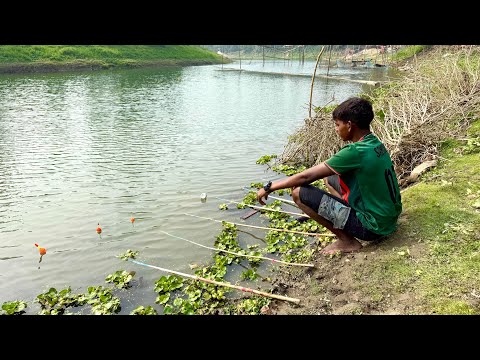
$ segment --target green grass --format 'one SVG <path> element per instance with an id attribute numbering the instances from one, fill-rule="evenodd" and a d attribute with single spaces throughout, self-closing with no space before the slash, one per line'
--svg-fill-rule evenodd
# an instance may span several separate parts
<path id="1" fill-rule="evenodd" d="M 131 67 L 161 65 L 193 65 L 221 63 L 225 59 L 215 53 L 199 46 L 185 45 L 117 45 L 113 46 L 85 45 L 64 46 L 60 45 L 1 45 L 0 50 L 0 71 L 7 72 L 45 71 L 63 69 L 88 68 L 97 69 L 117 67 Z"/>
<path id="2" fill-rule="evenodd" d="M 198 46 L 182 45 L 171 45 L 167 46 L 157 45 L 140 46 L 142 45 L 100 46 L 94 45 L 84 46 L 33 45 L 35 46 L 20 45 L 16 46 L 8 45 L 0 46 L 0 63 L 48 61 L 62 62 L 80 59 L 85 60 L 101 60 L 116 63 L 126 60 L 135 60 L 139 61 L 150 60 L 194 59 L 215 60 L 222 59 L 216 54 Z"/>
<path id="3" fill-rule="evenodd" d="M 460 151 L 465 142 L 459 141 L 448 141 L 443 144 L 441 155 L 447 159 L 440 162 L 438 168 L 422 175 L 421 183 L 402 193 L 403 213 L 404 220 L 400 225 L 398 231 L 388 238 L 387 242 L 392 248 L 385 246 L 377 261 L 370 263 L 356 276 L 366 280 L 358 285 L 376 301 L 383 299 L 389 294 L 398 294 L 409 293 L 417 299 L 412 313 L 459 314 L 480 314 L 480 304 L 475 295 L 480 296 L 480 220 L 480 210 L 474 204 L 480 202 L 480 165 L 478 153 L 464 154 Z M 480 120 L 473 123 L 468 132 L 469 136 L 476 136 L 480 130 Z M 409 254 L 405 253 L 406 248 L 412 249 L 412 245 L 422 250 Z"/>
<path id="4" fill-rule="evenodd" d="M 407 46 L 401 49 L 392 56 L 392 60 L 395 61 L 400 61 L 409 58 L 422 51 L 427 47 L 424 45 L 410 45 L 412 46 Z"/>

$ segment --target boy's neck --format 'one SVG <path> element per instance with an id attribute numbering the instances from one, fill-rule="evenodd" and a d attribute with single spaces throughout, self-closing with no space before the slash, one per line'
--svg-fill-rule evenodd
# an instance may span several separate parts
<path id="1" fill-rule="evenodd" d="M 360 140 L 365 136 L 371 133 L 371 130 L 369 129 L 358 129 L 358 131 L 354 133 L 352 138 L 352 142 L 356 142 Z"/>

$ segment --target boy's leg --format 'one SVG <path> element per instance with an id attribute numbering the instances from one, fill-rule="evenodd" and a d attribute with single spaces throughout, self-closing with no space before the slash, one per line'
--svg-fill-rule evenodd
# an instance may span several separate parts
<path id="1" fill-rule="evenodd" d="M 342 198 L 341 191 L 341 189 L 338 175 L 332 175 L 323 179 L 324 183 L 331 194 L 339 198 Z"/>
<path id="2" fill-rule="evenodd" d="M 347 232 L 343 230 L 338 228 L 334 228 L 333 223 L 321 216 L 314 210 L 310 207 L 303 203 L 300 198 L 300 191 L 302 187 L 297 187 L 293 189 L 292 194 L 293 199 L 298 206 L 308 215 L 320 224 L 325 227 L 337 236 L 338 240 L 322 249 L 321 253 L 328 254 L 334 253 L 338 251 L 343 252 L 349 252 L 356 251 L 362 248 L 362 244 L 353 236 Z"/>
<path id="3" fill-rule="evenodd" d="M 323 179 L 324 183 L 331 194 L 339 198 L 342 198 L 341 193 L 341 189 L 338 175 L 332 175 Z M 311 217 L 305 216 L 301 216 L 296 219 L 297 221 L 302 222 L 303 222 L 309 219 Z"/>

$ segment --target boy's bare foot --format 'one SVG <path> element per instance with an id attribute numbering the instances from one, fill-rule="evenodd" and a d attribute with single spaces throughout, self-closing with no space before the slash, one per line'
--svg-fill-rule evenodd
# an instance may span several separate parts
<path id="1" fill-rule="evenodd" d="M 357 251 L 361 249 L 362 245 L 359 241 L 355 239 L 351 240 L 342 240 L 338 239 L 338 240 L 322 249 L 320 252 L 322 254 L 334 254 L 338 252 L 343 253 L 347 253 Z"/>

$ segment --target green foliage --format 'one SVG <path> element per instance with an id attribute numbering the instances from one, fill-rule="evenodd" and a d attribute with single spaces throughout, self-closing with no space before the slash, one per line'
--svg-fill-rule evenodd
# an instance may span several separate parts
<path id="1" fill-rule="evenodd" d="M 263 186 L 263 184 L 261 183 L 256 183 L 252 182 L 250 185 L 251 188 L 261 189 Z"/>
<path id="2" fill-rule="evenodd" d="M 244 280 L 252 280 L 252 281 L 257 279 L 258 278 L 258 274 L 257 274 L 255 269 L 249 269 L 247 270 L 242 272 L 241 275 L 241 279 Z"/>
<path id="3" fill-rule="evenodd" d="M 281 164 L 280 165 L 272 167 L 272 170 L 278 173 L 283 173 L 288 176 L 290 176 L 301 172 L 307 169 L 306 168 L 304 165 L 297 167 L 291 165 L 287 165 Z"/>
<path id="4" fill-rule="evenodd" d="M 303 248 L 296 251 L 289 250 L 282 256 L 282 260 L 287 262 L 298 263 L 305 263 L 311 260 L 315 251 L 315 249 L 303 249 Z"/>
<path id="5" fill-rule="evenodd" d="M 480 137 L 480 119 L 477 118 L 473 121 L 472 121 L 471 125 L 468 130 L 468 136 L 473 138 L 476 137 Z"/>
<path id="6" fill-rule="evenodd" d="M 119 45 L 115 46 L 83 45 L 64 46 L 62 45 L 2 45 L 0 48 L 0 63 L 43 63 L 52 62 L 67 63 L 75 61 L 103 62 L 107 65 L 119 66 L 144 62 L 153 63 L 162 61 L 166 64 L 173 64 L 180 61 L 201 61 L 205 63 L 220 63 L 222 60 L 221 56 L 198 46 L 188 45 L 170 45 L 166 46 L 156 45 Z"/>
<path id="7" fill-rule="evenodd" d="M 290 215 L 282 212 L 273 211 L 269 211 L 264 213 L 265 217 L 266 216 L 272 221 L 280 219 L 287 219 L 291 216 Z M 265 208 L 273 209 L 274 210 L 278 210 L 282 211 L 281 204 L 283 203 L 279 200 L 275 200 L 269 204 L 265 205 Z"/>
<path id="8" fill-rule="evenodd" d="M 243 209 L 247 207 L 247 205 L 254 205 L 257 203 L 256 192 L 254 191 L 249 191 L 244 197 L 241 203 L 237 204 L 237 208 L 239 209 Z M 264 185 L 260 186 L 263 187 L 263 186 Z"/>
<path id="9" fill-rule="evenodd" d="M 339 105 L 337 104 L 333 104 L 329 105 L 321 107 L 315 107 L 313 108 L 315 113 L 324 113 L 328 114 L 333 112 L 333 110 Z"/>
<path id="10" fill-rule="evenodd" d="M 467 303 L 463 301 L 453 300 L 444 301 L 436 306 L 433 312 L 438 314 L 451 315 L 478 315 L 480 311 L 478 311 Z"/>
<path id="11" fill-rule="evenodd" d="M 86 294 L 87 303 L 92 305 L 91 313 L 95 315 L 109 315 L 117 313 L 121 310 L 119 298 L 113 296 L 111 289 L 100 286 L 96 287 L 88 287 L 88 294 Z"/>
<path id="12" fill-rule="evenodd" d="M 85 302 L 84 298 L 80 295 L 71 294 L 71 288 L 69 287 L 58 292 L 55 288 L 51 288 L 46 292 L 38 295 L 35 301 L 39 303 L 42 309 L 40 314 L 63 314 L 67 307 L 74 306 L 83 305 Z"/>
<path id="13" fill-rule="evenodd" d="M 248 260 L 249 264 L 252 266 L 257 266 L 264 260 L 257 258 L 253 258 L 249 257 Z M 253 251 L 248 252 L 248 255 L 253 256 L 260 256 L 263 254 L 259 251 L 251 250 Z"/>
<path id="14" fill-rule="evenodd" d="M 475 137 L 477 138 L 469 138 L 467 139 L 467 143 L 463 146 L 460 148 L 462 149 L 464 154 L 469 154 L 476 153 L 480 152 L 480 137 Z"/>
<path id="15" fill-rule="evenodd" d="M 220 204 L 219 207 L 220 210 L 228 210 L 228 205 L 224 203 L 222 204 Z"/>
<path id="16" fill-rule="evenodd" d="M 138 307 L 131 311 L 130 314 L 131 315 L 156 315 L 158 314 L 156 310 L 153 307 L 149 306 L 146 307 L 142 306 L 138 306 Z"/>
<path id="17" fill-rule="evenodd" d="M 241 248 L 238 243 L 237 236 L 237 226 L 226 222 L 222 222 L 223 228 L 222 232 L 217 236 L 214 245 L 216 248 L 233 252 L 241 254 L 246 254 L 246 251 Z M 241 257 L 233 254 L 223 253 L 225 254 L 218 254 L 214 256 L 217 265 L 221 268 L 234 261 L 238 263 L 241 261 Z"/>
<path id="18" fill-rule="evenodd" d="M 116 287 L 120 289 L 123 288 L 127 288 L 131 285 L 129 283 L 135 274 L 136 273 L 132 271 L 128 272 L 124 270 L 119 270 L 114 273 L 107 276 L 105 280 L 108 283 L 113 282 Z"/>
<path id="19" fill-rule="evenodd" d="M 166 276 L 163 276 L 155 282 L 155 286 L 154 291 L 160 294 L 170 292 L 179 289 L 183 286 L 183 278 L 180 277 L 176 275 L 170 275 Z"/>
<path id="20" fill-rule="evenodd" d="M 411 57 L 420 52 L 424 50 L 426 46 L 424 45 L 411 45 L 409 46 L 403 47 L 403 48 L 399 50 L 392 56 L 392 60 L 397 61 L 403 60 Z"/>
<path id="21" fill-rule="evenodd" d="M 271 154 L 273 155 L 265 155 L 259 158 L 256 162 L 256 164 L 267 164 L 273 159 L 277 158 L 277 155 L 275 154 Z"/>
<path id="22" fill-rule="evenodd" d="M 131 258 L 135 259 L 138 254 L 138 251 L 133 251 L 129 249 L 126 252 L 118 256 L 117 257 L 121 259 L 126 261 L 127 260 L 130 258 Z"/>
<path id="23" fill-rule="evenodd" d="M 251 298 L 243 300 L 237 305 L 236 310 L 238 314 L 249 315 L 257 315 L 261 313 L 262 307 L 270 305 L 270 299 L 266 297 L 252 296 Z"/>
<path id="24" fill-rule="evenodd" d="M 12 301 L 10 302 L 5 302 L 2 304 L 2 308 L 3 312 L 2 315 L 20 315 L 26 312 L 23 310 L 27 307 L 27 303 L 24 301 Z"/>

